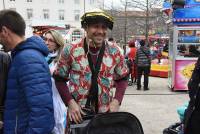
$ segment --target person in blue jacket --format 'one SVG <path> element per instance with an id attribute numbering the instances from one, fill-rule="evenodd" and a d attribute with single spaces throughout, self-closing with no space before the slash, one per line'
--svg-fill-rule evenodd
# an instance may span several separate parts
<path id="1" fill-rule="evenodd" d="M 8 75 L 7 86 L 7 90 L 5 103 L 4 120 L 4 134 L 51 134 L 52 130 L 54 126 L 54 120 L 53 105 L 51 85 L 52 86 L 51 80 L 51 76 L 49 68 L 45 58 L 48 54 L 48 49 L 43 40 L 39 37 L 34 36 L 26 39 L 25 36 L 25 24 L 24 20 L 16 11 L 10 10 L 0 10 L 0 42 L 3 46 L 5 51 L 11 51 L 12 60 Z"/>

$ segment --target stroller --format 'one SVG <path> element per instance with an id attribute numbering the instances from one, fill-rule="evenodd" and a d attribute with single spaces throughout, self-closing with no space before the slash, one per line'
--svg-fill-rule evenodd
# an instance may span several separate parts
<path id="1" fill-rule="evenodd" d="M 124 112 L 116 112 L 112 113 L 104 113 L 98 114 L 94 116 L 91 118 L 91 116 L 84 119 L 84 121 L 80 124 L 71 124 L 70 126 L 70 130 L 69 134 L 144 134 L 140 121 L 135 116 L 130 113 Z M 91 119 L 89 119 L 90 117 Z"/>
<path id="2" fill-rule="evenodd" d="M 163 131 L 163 134 L 182 134 L 181 130 L 183 126 L 181 125 L 183 125 L 182 122 L 177 122 L 179 123 L 175 123 L 171 125 L 167 128 L 166 127 Z"/>
<path id="3" fill-rule="evenodd" d="M 184 105 L 177 108 L 177 112 L 179 116 L 180 120 L 180 122 L 175 123 L 171 125 L 167 128 L 166 127 L 163 131 L 163 134 L 183 134 L 183 130 L 182 132 L 183 128 L 183 122 L 185 110 L 187 109 L 189 103 L 187 102 L 185 103 L 184 104 Z"/>

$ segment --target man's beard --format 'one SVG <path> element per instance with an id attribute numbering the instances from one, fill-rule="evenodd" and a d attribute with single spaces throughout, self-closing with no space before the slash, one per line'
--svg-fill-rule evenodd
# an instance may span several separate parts
<path id="1" fill-rule="evenodd" d="M 102 44 L 105 39 L 106 38 L 101 37 L 100 40 L 97 36 L 95 39 L 94 37 L 94 43 L 100 45 Z"/>

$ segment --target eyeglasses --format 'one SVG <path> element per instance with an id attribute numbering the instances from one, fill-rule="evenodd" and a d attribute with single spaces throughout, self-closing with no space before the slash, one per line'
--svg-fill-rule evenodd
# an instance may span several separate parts
<path id="1" fill-rule="evenodd" d="M 55 43 L 55 41 L 53 39 L 44 37 L 45 38 L 43 38 L 45 42 L 47 41 L 51 43 Z"/>

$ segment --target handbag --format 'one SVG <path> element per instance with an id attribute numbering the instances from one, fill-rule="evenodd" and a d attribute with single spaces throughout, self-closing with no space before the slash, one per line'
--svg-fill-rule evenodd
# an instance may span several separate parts
<path id="1" fill-rule="evenodd" d="M 65 130 L 67 122 L 66 123 L 67 117 L 67 109 L 64 103 L 61 98 L 59 93 L 56 87 L 55 82 L 53 78 L 51 78 L 52 82 L 52 86 L 53 100 L 54 114 L 55 124 L 54 128 L 52 132 L 54 134 L 65 134 Z"/>

